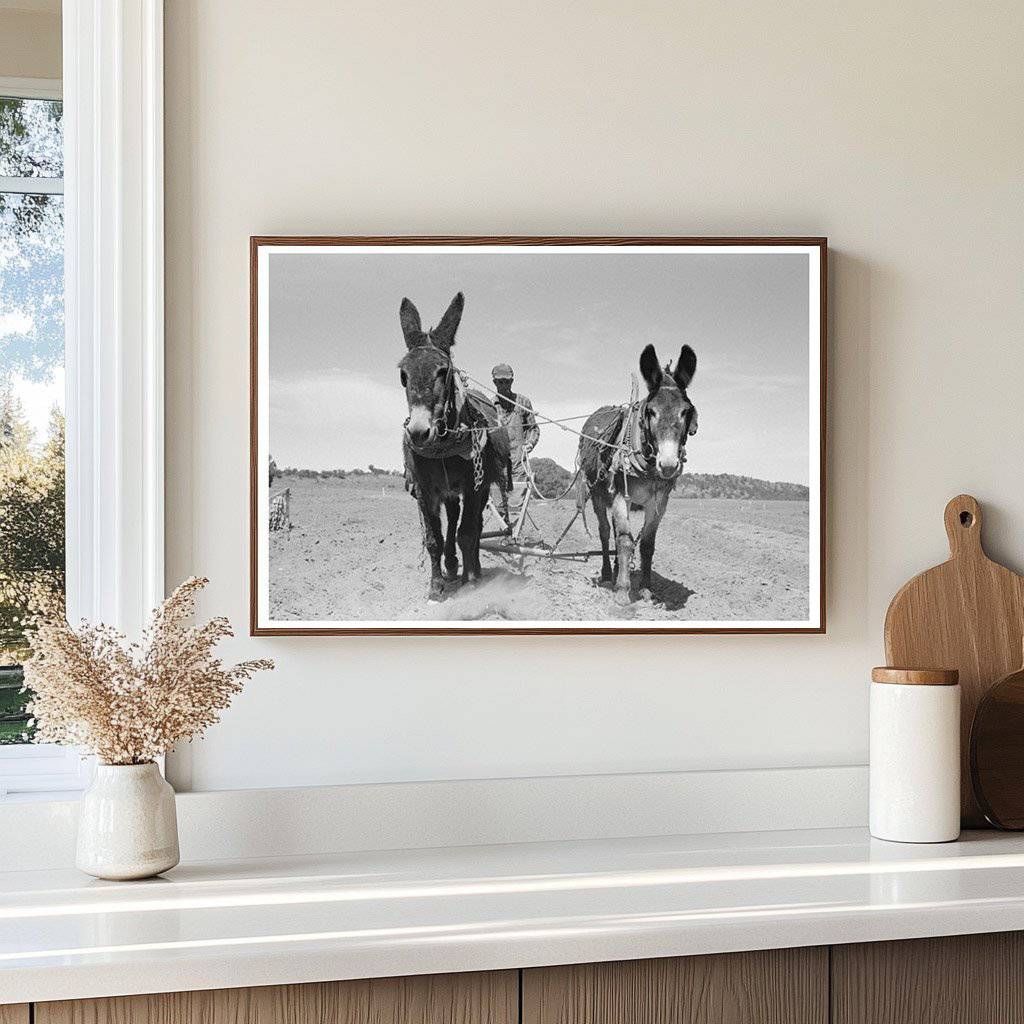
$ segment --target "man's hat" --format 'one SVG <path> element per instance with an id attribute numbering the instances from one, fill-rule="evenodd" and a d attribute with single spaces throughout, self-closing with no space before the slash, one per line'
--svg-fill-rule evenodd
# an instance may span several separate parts
<path id="1" fill-rule="evenodd" d="M 511 380 L 515 377 L 511 366 L 505 363 L 501 363 L 494 366 L 491 372 L 492 378 L 496 380 L 502 379 L 505 380 Z"/>

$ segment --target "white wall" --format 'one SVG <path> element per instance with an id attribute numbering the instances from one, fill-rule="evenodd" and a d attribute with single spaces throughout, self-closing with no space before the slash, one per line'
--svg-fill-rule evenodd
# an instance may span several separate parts
<path id="1" fill-rule="evenodd" d="M 0 0 L 0 77 L 61 79 L 62 70 L 60 0 Z"/>
<path id="2" fill-rule="evenodd" d="M 881 656 L 881 624 L 889 596 L 908 575 L 945 557 L 943 503 L 963 489 L 983 500 L 989 551 L 1019 569 L 1024 563 L 1023 419 L 1019 404 L 1024 355 L 1022 167 L 1024 163 L 1024 7 L 1018 4 L 827 3 L 450 2 L 167 0 L 168 582 L 199 571 L 213 578 L 204 610 L 226 612 L 244 634 L 247 617 L 247 238 L 254 233 L 828 234 L 831 242 L 829 629 L 825 637 L 239 639 L 230 653 L 277 658 L 278 671 L 255 682 L 191 757 L 195 789 L 560 773 L 862 763 L 866 756 L 866 680 Z"/>

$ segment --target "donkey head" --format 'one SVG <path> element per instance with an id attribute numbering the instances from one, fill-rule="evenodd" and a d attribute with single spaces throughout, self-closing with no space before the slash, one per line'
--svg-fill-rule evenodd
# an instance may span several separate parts
<path id="1" fill-rule="evenodd" d="M 409 411 L 406 429 L 413 441 L 422 442 L 436 435 L 438 426 L 444 423 L 458 379 L 451 362 L 451 351 L 464 306 L 464 296 L 460 291 L 452 301 L 438 325 L 426 331 L 422 329 L 420 317 L 415 305 L 407 298 L 402 299 L 399 315 L 408 351 L 399 364 L 401 382 L 406 392 Z"/>
<path id="2" fill-rule="evenodd" d="M 658 474 L 666 480 L 678 475 L 682 450 L 688 436 L 696 432 L 696 410 L 686 395 L 686 388 L 693 378 L 696 368 L 696 355 L 689 345 L 683 345 L 674 370 L 667 364 L 663 369 L 659 363 L 654 346 L 648 344 L 640 355 L 640 370 L 648 388 L 648 395 L 641 407 L 641 426 L 644 445 L 654 460 Z"/>

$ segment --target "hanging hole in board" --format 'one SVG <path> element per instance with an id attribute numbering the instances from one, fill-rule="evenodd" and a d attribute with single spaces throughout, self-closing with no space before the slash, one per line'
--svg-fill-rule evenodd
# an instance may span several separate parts
<path id="1" fill-rule="evenodd" d="M 973 523 L 974 518 L 971 512 L 965 510 L 959 513 L 959 522 L 965 527 L 970 527 Z"/>

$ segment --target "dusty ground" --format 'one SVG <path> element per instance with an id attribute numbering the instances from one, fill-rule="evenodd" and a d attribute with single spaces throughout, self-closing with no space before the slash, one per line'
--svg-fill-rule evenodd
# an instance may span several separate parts
<path id="1" fill-rule="evenodd" d="M 397 477 L 349 477 L 345 481 L 289 478 L 275 481 L 274 494 L 290 486 L 292 531 L 273 532 L 270 544 L 270 609 L 275 620 L 414 620 L 419 619 L 498 620 L 798 620 L 808 616 L 808 503 L 709 499 L 673 499 L 659 530 L 653 566 L 652 598 L 639 598 L 636 592 L 638 573 L 634 572 L 634 601 L 625 608 L 616 605 L 609 587 L 599 583 L 600 557 L 584 562 L 527 559 L 521 571 L 515 558 L 483 552 L 484 581 L 473 587 L 451 584 L 443 603 L 426 602 L 430 567 L 421 543 L 417 506 Z M 531 506 L 540 536 L 552 544 L 576 508 L 573 498 Z M 588 509 L 588 523 L 596 536 L 589 538 L 578 519 L 558 550 L 599 549 L 592 510 Z"/>

